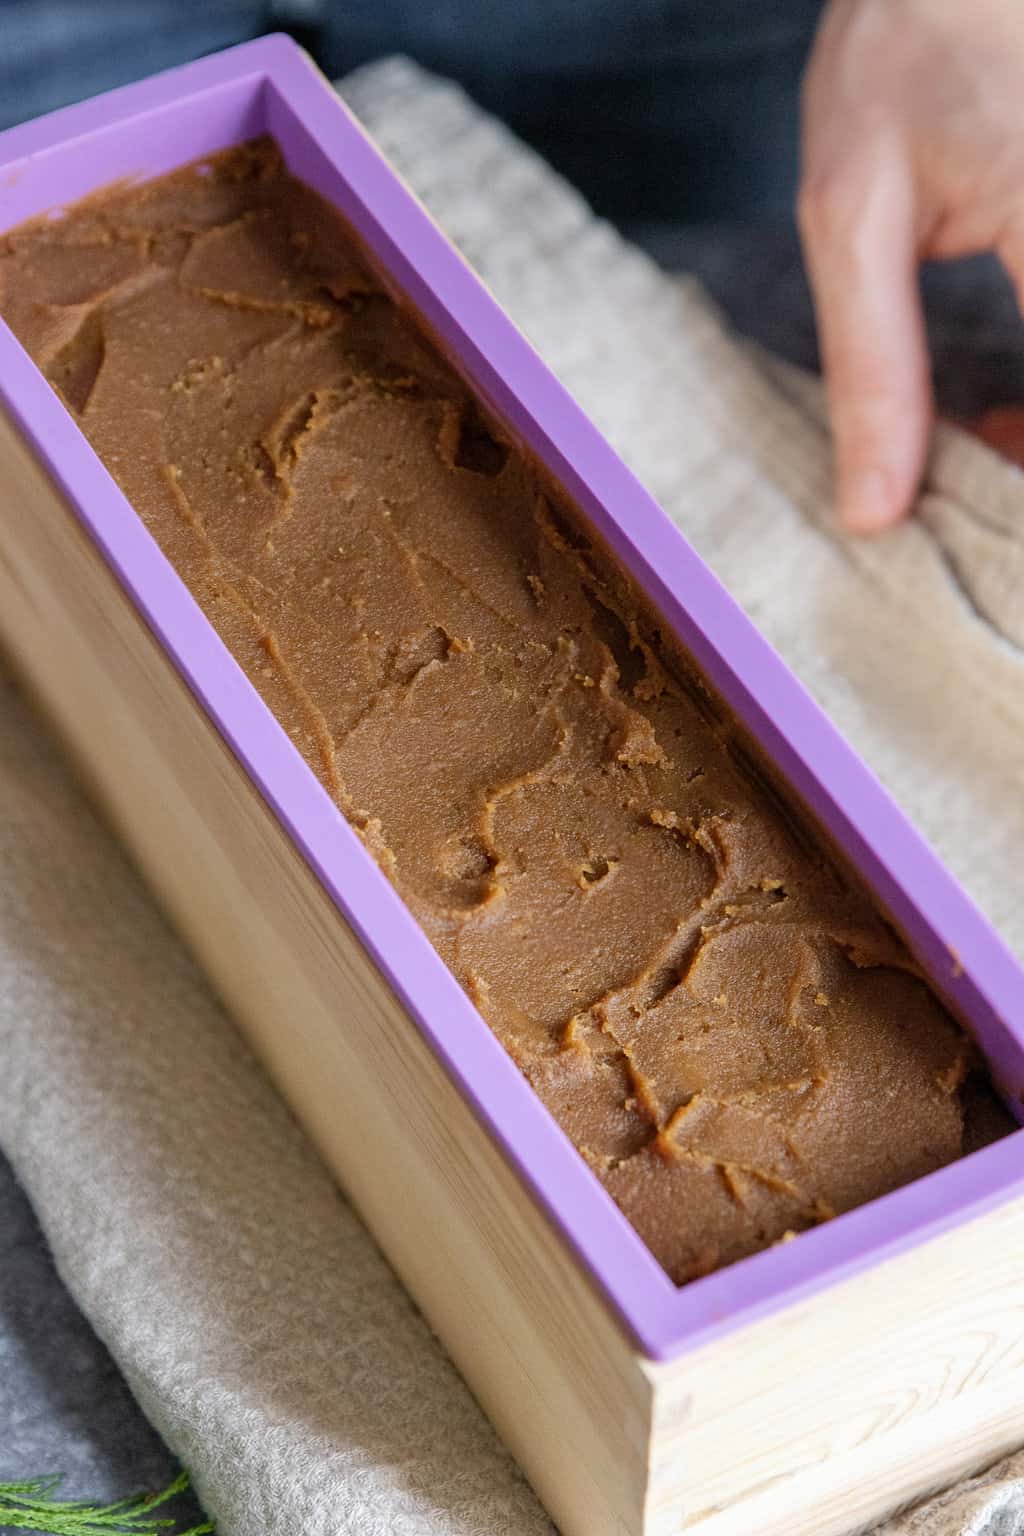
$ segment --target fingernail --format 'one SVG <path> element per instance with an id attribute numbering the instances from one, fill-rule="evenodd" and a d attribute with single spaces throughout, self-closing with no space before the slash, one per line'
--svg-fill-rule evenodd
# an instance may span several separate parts
<path id="1" fill-rule="evenodd" d="M 887 476 L 878 468 L 867 468 L 846 476 L 840 485 L 839 514 L 842 525 L 851 531 L 866 533 L 879 531 L 891 524 L 893 520 L 892 494 Z"/>

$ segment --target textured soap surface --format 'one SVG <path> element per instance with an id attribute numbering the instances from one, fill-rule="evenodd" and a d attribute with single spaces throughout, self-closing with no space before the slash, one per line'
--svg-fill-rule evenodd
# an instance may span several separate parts
<path id="1" fill-rule="evenodd" d="M 659 632 L 657 618 L 569 505 L 488 427 L 456 376 L 366 272 L 338 216 L 286 174 L 265 141 L 144 187 L 122 188 L 0 239 L 0 310 L 34 356 L 250 678 L 395 885 L 500 1040 L 669 1273 L 682 1283 L 929 1172 L 1004 1127 L 960 1033 L 861 889 L 766 780 L 744 735 Z"/>

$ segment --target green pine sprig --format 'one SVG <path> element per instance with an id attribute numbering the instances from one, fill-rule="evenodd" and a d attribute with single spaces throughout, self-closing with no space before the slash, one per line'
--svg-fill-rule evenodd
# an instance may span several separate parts
<path id="1" fill-rule="evenodd" d="M 185 1492 L 189 1486 L 188 1474 L 183 1471 L 160 1493 L 131 1496 L 103 1507 L 84 1502 L 62 1502 L 53 1497 L 61 1481 L 59 1476 L 22 1482 L 0 1483 L 0 1529 L 26 1530 L 46 1533 L 50 1536 L 111 1536 L 115 1533 L 131 1533 L 135 1536 L 160 1531 L 172 1532 L 177 1523 L 172 1517 L 153 1518 L 151 1512 Z M 216 1531 L 212 1522 L 204 1522 L 174 1536 L 210 1536 Z"/>

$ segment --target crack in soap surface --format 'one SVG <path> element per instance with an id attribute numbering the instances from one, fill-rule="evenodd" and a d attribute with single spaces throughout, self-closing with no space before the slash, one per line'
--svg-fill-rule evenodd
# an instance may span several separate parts
<path id="1" fill-rule="evenodd" d="M 750 744 L 571 505 L 492 425 L 444 360 L 366 271 L 338 216 L 286 174 L 265 140 L 146 186 L 122 189 L 0 239 L 0 304 L 238 661 L 387 874 L 502 1043 L 668 1272 L 681 1283 L 920 1176 L 961 1154 L 967 1103 L 985 1103 L 989 1137 L 1004 1128 L 962 1036 L 863 892 L 778 789 Z"/>

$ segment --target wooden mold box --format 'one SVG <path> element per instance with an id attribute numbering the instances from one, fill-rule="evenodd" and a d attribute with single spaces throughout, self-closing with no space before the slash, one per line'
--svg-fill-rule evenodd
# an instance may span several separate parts
<path id="1" fill-rule="evenodd" d="M 566 1536 L 844 1536 L 1024 1441 L 1024 1132 L 1018 1132 L 898 1192 L 682 1289 L 673 1285 L 532 1092 L 214 632 L 46 381 L 0 325 L 0 637 L 67 740 L 139 863 Z M 417 311 L 480 398 L 578 504 L 803 802 L 867 880 L 943 996 L 972 1031 L 1010 1105 L 1024 1095 L 1024 974 L 948 873 L 686 543 L 536 357 L 294 44 L 272 36 L 0 135 L 0 230 L 129 175 L 153 176 L 264 132 L 276 138 L 292 171 L 340 208 L 387 283 Z"/>

